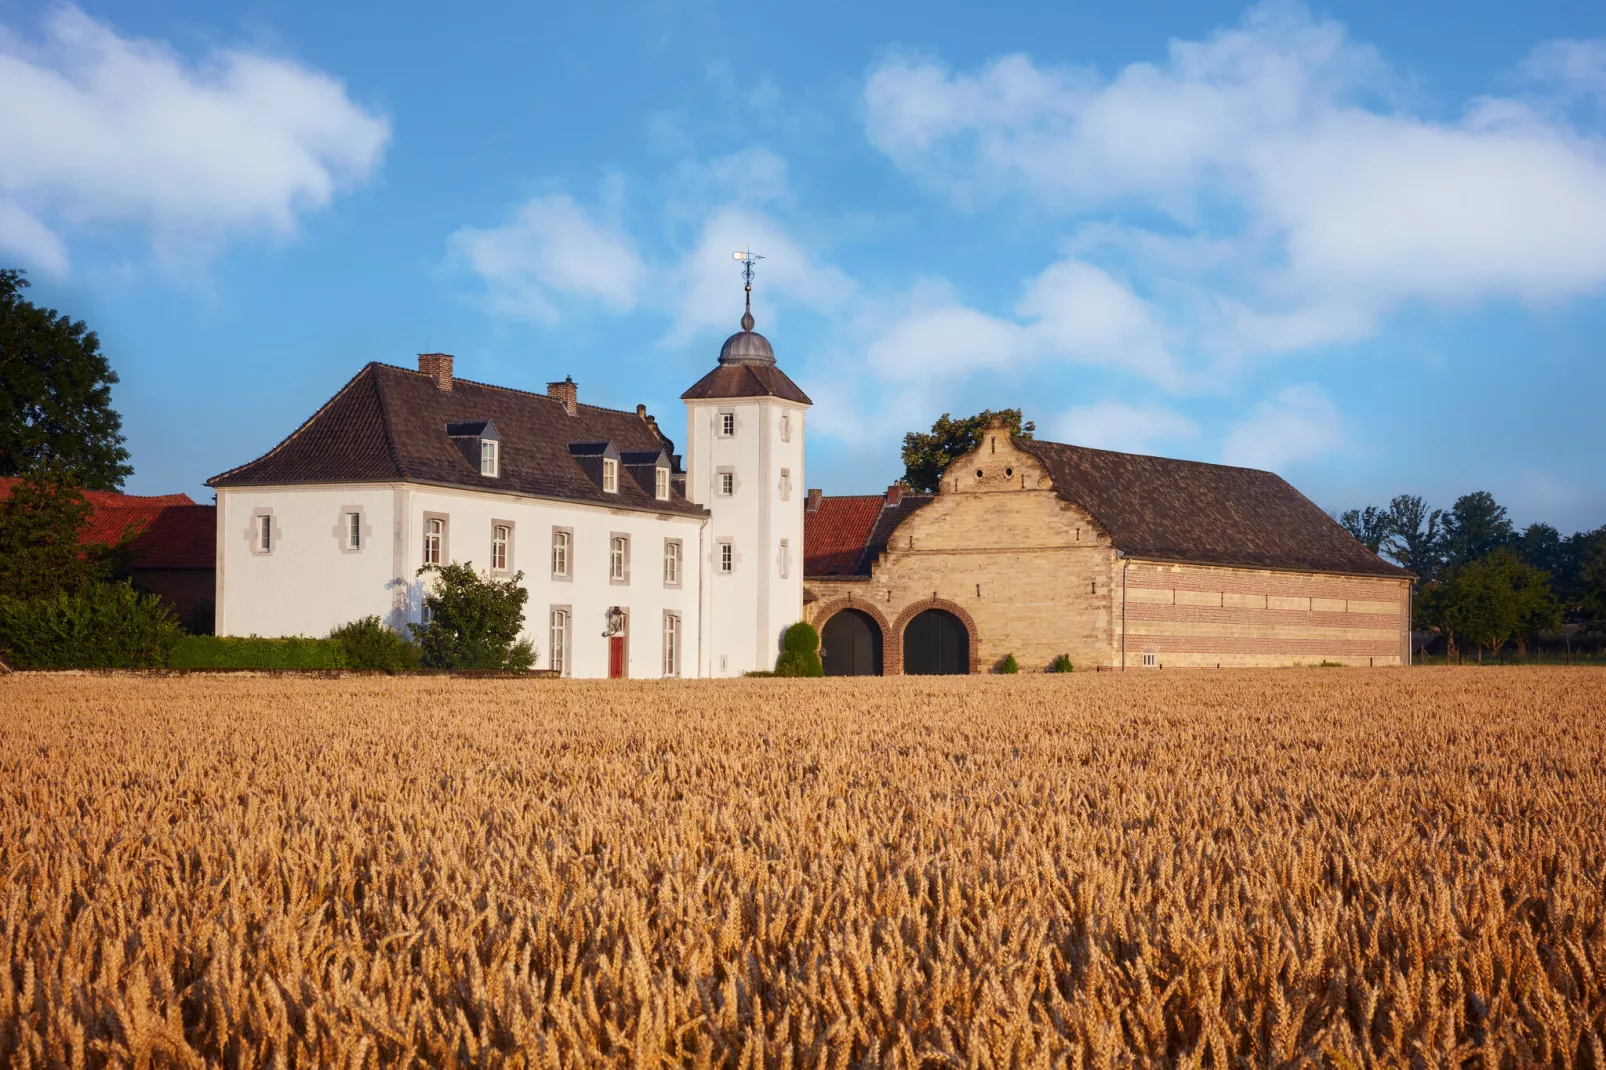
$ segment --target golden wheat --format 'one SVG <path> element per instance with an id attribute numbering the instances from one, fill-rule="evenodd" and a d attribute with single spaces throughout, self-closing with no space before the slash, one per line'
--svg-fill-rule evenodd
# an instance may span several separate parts
<path id="1" fill-rule="evenodd" d="M 1591 670 L 1448 670 L 1087 675 L 1028 678 L 627 683 L 211 677 L 16 676 L 0 680 L 0 995 L 0 1061 L 12 1066 L 678 1065 L 748 1067 L 1111 1065 L 1606 1065 L 1606 674 Z"/>

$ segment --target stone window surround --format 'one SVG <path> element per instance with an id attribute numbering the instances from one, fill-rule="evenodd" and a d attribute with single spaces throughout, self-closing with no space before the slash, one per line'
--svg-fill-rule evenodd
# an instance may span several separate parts
<path id="1" fill-rule="evenodd" d="M 258 507 L 253 509 L 251 523 L 247 532 L 248 544 L 254 556 L 270 556 L 275 552 L 282 538 L 282 530 L 272 507 Z M 264 516 L 269 520 L 269 546 L 266 550 L 260 546 L 261 520 Z"/>
<path id="2" fill-rule="evenodd" d="M 610 584 L 617 586 L 626 586 L 630 585 L 631 569 L 631 539 L 629 533 L 615 531 L 610 533 L 609 538 L 608 574 Z M 622 556 L 622 577 L 615 577 L 613 563 L 615 541 L 623 541 Z"/>
<path id="3" fill-rule="evenodd" d="M 573 625 L 574 617 L 571 604 L 551 604 L 549 608 L 548 633 L 548 667 L 552 668 L 552 658 L 554 647 L 552 641 L 554 618 L 558 612 L 565 614 L 562 635 L 563 639 L 562 646 L 564 653 L 561 675 L 567 677 L 572 675 L 573 659 Z"/>
<path id="4" fill-rule="evenodd" d="M 683 587 L 685 565 L 684 542 L 679 538 L 665 538 L 664 543 L 664 554 L 666 562 L 669 558 L 670 547 L 675 546 L 679 550 L 676 560 L 676 579 L 672 582 L 665 577 L 663 587 L 671 589 L 679 589 Z"/>
<path id="5" fill-rule="evenodd" d="M 567 535 L 566 556 L 566 571 L 562 573 L 552 570 L 551 577 L 554 581 L 563 582 L 572 582 L 575 570 L 575 542 L 573 528 L 565 526 L 553 526 L 551 530 L 552 534 L 552 546 L 555 551 L 559 534 Z M 549 567 L 554 563 L 549 558 Z"/>
<path id="6" fill-rule="evenodd" d="M 359 554 L 366 550 L 372 539 L 372 529 L 367 520 L 365 508 L 359 505 L 342 505 L 339 510 L 338 519 L 334 532 L 340 552 L 346 554 Z M 355 513 L 359 518 L 360 545 L 353 547 L 349 544 L 350 516 Z"/>
<path id="7" fill-rule="evenodd" d="M 715 473 L 715 495 L 719 497 L 733 497 L 739 487 L 739 483 L 734 466 L 727 465 L 716 468 Z M 730 476 L 731 490 L 727 493 L 724 488 L 726 474 Z"/>
<path id="8" fill-rule="evenodd" d="M 444 565 L 453 561 L 450 552 L 450 526 L 448 513 L 425 511 L 422 515 L 422 522 L 420 530 L 422 540 L 420 546 L 421 558 L 427 558 L 427 537 L 429 520 L 441 521 L 439 565 Z M 426 565 L 432 563 L 426 559 L 421 562 Z"/>
<path id="9" fill-rule="evenodd" d="M 513 520 L 492 518 L 491 523 L 491 553 L 489 563 L 489 571 L 497 573 L 512 573 L 515 569 L 515 545 L 516 527 Z M 505 527 L 507 531 L 506 558 L 505 563 L 500 567 L 495 566 L 495 543 L 496 531 L 497 527 Z"/>
<path id="10" fill-rule="evenodd" d="M 716 415 L 716 422 L 715 431 L 716 437 L 726 439 L 735 437 L 738 424 L 736 412 L 731 408 L 719 409 Z M 725 430 L 728 423 L 730 430 Z"/>
<path id="11" fill-rule="evenodd" d="M 736 574 L 740 559 L 739 554 L 735 551 L 733 539 L 729 537 L 721 537 L 714 540 L 713 553 L 714 571 L 716 575 L 727 576 Z M 724 567 L 724 551 L 725 547 L 730 547 L 730 567 L 727 571 Z"/>

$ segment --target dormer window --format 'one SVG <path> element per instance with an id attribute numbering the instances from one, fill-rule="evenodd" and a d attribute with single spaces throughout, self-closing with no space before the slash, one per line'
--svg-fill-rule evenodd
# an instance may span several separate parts
<path id="1" fill-rule="evenodd" d="M 449 421 L 446 425 L 446 433 L 466 462 L 483 477 L 494 478 L 499 477 L 499 434 L 494 424 L 490 420 Z"/>
<path id="2" fill-rule="evenodd" d="M 658 466 L 655 470 L 655 496 L 658 501 L 665 501 L 669 499 L 670 473 L 668 467 Z"/>
<path id="3" fill-rule="evenodd" d="M 499 443 L 493 440 L 482 439 L 480 445 L 480 475 L 495 478 L 499 476 Z"/>
<path id="4" fill-rule="evenodd" d="M 611 458 L 604 458 L 602 465 L 602 491 L 609 493 L 618 493 L 618 461 Z"/>

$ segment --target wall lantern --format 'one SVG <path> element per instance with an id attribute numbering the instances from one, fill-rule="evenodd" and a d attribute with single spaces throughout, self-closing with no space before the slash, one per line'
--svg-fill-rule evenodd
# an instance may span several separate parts
<path id="1" fill-rule="evenodd" d="M 620 606 L 612 606 L 607 609 L 605 616 L 606 627 L 602 637 L 611 637 L 623 634 L 625 627 L 625 612 Z"/>

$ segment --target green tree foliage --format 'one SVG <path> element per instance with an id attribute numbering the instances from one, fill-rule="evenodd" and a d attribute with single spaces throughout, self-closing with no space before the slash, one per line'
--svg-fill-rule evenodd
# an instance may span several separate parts
<path id="1" fill-rule="evenodd" d="M 967 418 L 955 419 L 946 412 L 934 423 L 930 432 L 909 432 L 904 438 L 902 457 L 906 470 L 902 482 L 916 492 L 933 493 L 937 491 L 943 473 L 952 461 L 981 445 L 981 433 L 994 416 L 1000 417 L 1015 437 L 1030 439 L 1035 431 L 1035 423 L 1024 421 L 1021 409 L 986 410 Z"/>
<path id="2" fill-rule="evenodd" d="M 1389 512 L 1374 506 L 1367 506 L 1363 509 L 1350 509 L 1340 515 L 1339 522 L 1355 539 L 1363 544 L 1374 554 L 1378 553 L 1386 540 L 1392 532 L 1391 519 Z"/>
<path id="3" fill-rule="evenodd" d="M 480 669 L 527 671 L 533 667 L 535 655 L 530 641 L 520 641 L 528 592 L 522 587 L 522 571 L 503 581 L 480 575 L 467 562 L 425 566 L 417 572 L 420 577 L 432 573 L 436 581 L 423 597 L 427 623 L 409 625 L 425 667 L 437 669 Z"/>
<path id="4" fill-rule="evenodd" d="M 58 464 L 37 467 L 23 478 L 0 508 L 0 595 L 25 599 L 41 597 L 59 592 L 76 593 L 91 585 L 111 580 L 116 553 L 113 547 L 80 546 L 80 532 L 91 508 L 68 480 L 68 472 Z"/>
<path id="5" fill-rule="evenodd" d="M 1586 620 L 1598 630 L 1606 629 L 1606 526 L 1593 533 L 1593 545 L 1589 547 L 1581 570 L 1579 589 L 1579 604 Z"/>
<path id="6" fill-rule="evenodd" d="M 783 637 L 783 649 L 776 661 L 774 676 L 799 677 L 823 677 L 824 672 L 819 653 L 820 638 L 816 629 L 806 622 L 800 621 L 788 627 Z"/>
<path id="7" fill-rule="evenodd" d="M 1447 564 L 1452 568 L 1478 560 L 1515 541 L 1515 533 L 1506 511 L 1487 491 L 1479 491 L 1459 497 L 1444 517 L 1444 547 Z"/>
<path id="8" fill-rule="evenodd" d="M 111 386 L 119 381 L 99 347 L 98 337 L 82 323 L 34 305 L 21 296 L 28 283 L 22 271 L 0 269 L 0 475 L 19 475 L 47 462 L 72 470 L 77 485 L 90 489 L 117 490 L 132 471 L 121 431 L 121 417 L 111 408 Z"/>
<path id="9" fill-rule="evenodd" d="M 1421 621 L 1445 635 L 1453 651 L 1460 639 L 1475 644 L 1481 662 L 1484 647 L 1497 652 L 1515 638 L 1525 645 L 1542 631 L 1554 629 L 1560 622 L 1559 606 L 1550 588 L 1547 574 L 1523 561 L 1511 547 L 1501 547 L 1482 557 L 1451 567 L 1443 581 L 1426 587 L 1419 602 Z"/>
<path id="10" fill-rule="evenodd" d="M 1069 655 L 1062 653 L 1055 658 L 1050 667 L 1049 671 L 1055 673 L 1069 673 L 1073 671 L 1073 666 L 1072 661 Z"/>
<path id="11" fill-rule="evenodd" d="M 381 671 L 393 674 L 418 668 L 420 661 L 419 648 L 383 623 L 377 615 L 371 615 L 333 629 L 328 637 L 344 650 L 346 667 L 357 670 Z"/>
<path id="12" fill-rule="evenodd" d="M 1019 663 L 1013 654 L 1009 652 L 1000 662 L 997 668 L 997 672 L 1001 674 L 1019 674 Z"/>
<path id="13" fill-rule="evenodd" d="M 1388 533 L 1381 549 L 1398 564 L 1417 575 L 1420 581 L 1432 580 L 1438 574 L 1443 537 L 1443 511 L 1429 508 L 1422 497 L 1417 495 L 1398 495 L 1391 500 L 1388 510 Z"/>
<path id="14" fill-rule="evenodd" d="M 0 654 L 12 667 L 41 669 L 158 667 L 166 665 L 171 652 L 182 636 L 182 629 L 169 608 L 155 596 L 139 592 L 126 583 L 98 583 L 72 592 L 61 590 L 39 597 L 22 599 L 0 596 Z"/>

